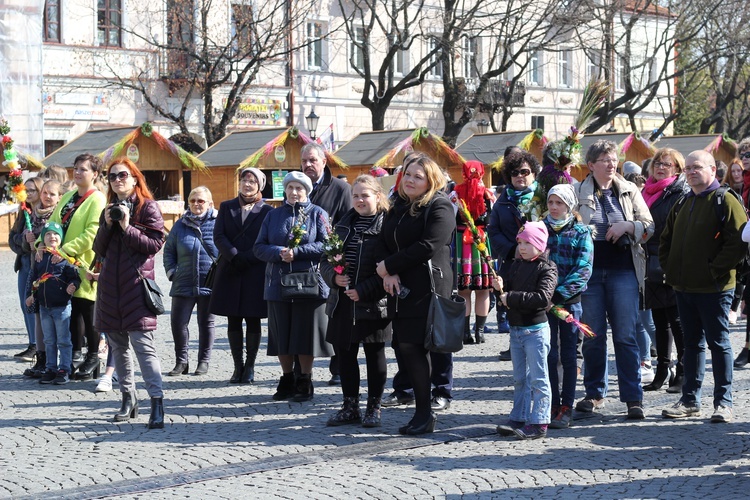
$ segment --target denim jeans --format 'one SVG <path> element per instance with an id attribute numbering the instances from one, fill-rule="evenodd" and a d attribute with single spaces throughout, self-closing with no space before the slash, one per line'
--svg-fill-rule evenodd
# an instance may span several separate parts
<path id="1" fill-rule="evenodd" d="M 638 310 L 638 320 L 636 326 L 636 339 L 639 349 L 641 362 L 651 362 L 650 348 L 655 339 L 655 328 L 650 309 Z"/>
<path id="2" fill-rule="evenodd" d="M 40 305 L 40 317 L 42 324 L 46 353 L 46 370 L 53 371 L 63 370 L 70 374 L 71 370 L 72 358 L 72 344 L 70 330 L 71 304 L 69 303 L 65 306 L 48 308 Z M 59 352 L 59 364 L 58 361 L 58 350 Z"/>
<path id="3" fill-rule="evenodd" d="M 210 296 L 186 297 L 174 296 L 172 300 L 171 314 L 170 316 L 172 333 L 175 344 L 176 363 L 188 363 L 189 324 L 193 310 L 197 304 L 197 317 L 199 336 L 198 362 L 209 362 L 214 341 L 215 329 L 215 316 L 209 312 Z"/>
<path id="4" fill-rule="evenodd" d="M 732 406 L 733 353 L 729 336 L 728 314 L 733 294 L 733 289 L 724 292 L 712 293 L 700 293 L 676 292 L 677 303 L 684 340 L 684 382 L 681 401 L 686 404 L 700 406 L 702 385 L 705 374 L 705 353 L 707 344 L 711 352 L 714 381 L 714 407 L 721 405 L 728 407 Z"/>
<path id="5" fill-rule="evenodd" d="M 585 337 L 582 348 L 584 360 L 584 384 L 587 398 L 601 399 L 607 396 L 608 385 L 607 322 L 611 325 L 621 402 L 642 401 L 642 393 L 640 374 L 640 355 L 635 333 L 639 303 L 639 291 L 635 270 L 594 269 L 586 291 L 582 294 L 583 322 L 593 329 L 596 338 Z"/>
<path id="6" fill-rule="evenodd" d="M 29 255 L 22 255 L 20 260 L 21 264 L 17 277 L 18 292 L 21 305 L 21 309 L 24 319 L 25 326 L 27 331 L 29 344 L 36 344 L 35 325 L 35 314 L 27 312 L 27 308 L 25 303 L 26 299 L 31 293 L 30 289 L 27 290 L 28 279 L 31 271 L 31 263 Z"/>
<path id="7" fill-rule="evenodd" d="M 551 388 L 551 404 L 555 406 L 565 405 L 572 408 L 575 398 L 575 391 L 577 379 L 577 345 L 579 332 L 577 327 L 560 319 L 552 313 L 547 313 L 550 329 L 550 351 L 547 359 L 550 384 Z M 580 320 L 582 312 L 581 303 L 573 303 L 565 306 L 566 310 L 572 314 L 575 319 Z M 560 388 L 560 380 L 558 368 L 558 360 L 562 367 L 562 392 Z"/>
<path id="8" fill-rule="evenodd" d="M 551 391 L 547 364 L 547 360 L 550 350 L 550 327 L 547 323 L 530 328 L 510 326 L 510 347 L 513 367 L 514 389 L 514 404 L 510 416 L 510 420 L 521 421 L 531 424 L 546 424 L 550 423 L 551 403 Z"/>

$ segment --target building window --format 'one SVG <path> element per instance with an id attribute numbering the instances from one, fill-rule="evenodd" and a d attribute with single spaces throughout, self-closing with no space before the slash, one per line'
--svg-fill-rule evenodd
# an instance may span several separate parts
<path id="1" fill-rule="evenodd" d="M 97 6 L 98 16 L 97 20 L 98 38 L 98 42 L 99 46 L 121 46 L 121 25 L 122 19 L 121 0 L 97 0 Z"/>
<path id="2" fill-rule="evenodd" d="M 622 56 L 616 55 L 615 58 L 615 89 L 619 91 L 624 90 L 625 86 L 625 81 L 626 77 L 625 72 L 625 61 Z"/>
<path id="3" fill-rule="evenodd" d="M 443 73 L 442 60 L 441 61 L 442 48 L 440 48 L 440 43 L 437 37 L 432 36 L 429 40 L 429 50 L 432 55 L 431 56 L 430 63 L 434 65 L 430 68 L 430 76 L 436 78 L 442 78 Z"/>
<path id="4" fill-rule="evenodd" d="M 475 37 L 464 37 L 463 42 L 463 60 L 464 64 L 463 73 L 465 78 L 477 78 L 479 75 L 479 69 L 480 63 L 479 56 L 481 52 L 479 43 L 479 38 Z"/>
<path id="5" fill-rule="evenodd" d="M 597 50 L 590 50 L 587 55 L 587 81 L 598 80 L 601 76 L 601 52 Z"/>
<path id="6" fill-rule="evenodd" d="M 359 26 L 354 28 L 353 38 L 350 43 L 350 62 L 353 68 L 355 68 L 360 71 L 364 71 L 365 67 L 364 60 L 364 55 L 365 33 L 364 27 Z"/>
<path id="7" fill-rule="evenodd" d="M 403 49 L 397 51 L 394 57 L 395 61 L 395 66 L 394 73 L 398 75 L 406 75 L 410 70 L 410 60 L 409 53 L 408 49 Z"/>
<path id="8" fill-rule="evenodd" d="M 252 52 L 253 32 L 254 27 L 252 6 L 244 4 L 232 4 L 231 24 L 232 46 L 234 53 L 242 57 Z"/>
<path id="9" fill-rule="evenodd" d="M 58 149 L 62 147 L 66 142 L 62 140 L 45 140 L 44 145 L 45 157 L 51 154 Z"/>
<path id="10" fill-rule="evenodd" d="M 558 53 L 558 86 L 569 88 L 572 86 L 572 50 L 566 49 Z"/>
<path id="11" fill-rule="evenodd" d="M 541 50 L 534 50 L 530 53 L 530 57 L 528 67 L 528 83 L 531 85 L 541 86 L 543 79 L 542 71 L 543 55 Z"/>
<path id="12" fill-rule="evenodd" d="M 534 129 L 544 129 L 544 116 L 536 116 L 532 115 L 531 118 L 531 128 Z"/>
<path id="13" fill-rule="evenodd" d="M 44 25 L 44 32 L 43 34 L 45 42 L 61 42 L 60 23 L 60 0 L 45 0 L 44 19 L 43 18 Z"/>
<path id="14" fill-rule="evenodd" d="M 307 58 L 307 69 L 320 69 L 323 65 L 323 41 L 322 37 L 324 32 L 322 23 L 318 22 L 308 22 L 306 26 Z"/>

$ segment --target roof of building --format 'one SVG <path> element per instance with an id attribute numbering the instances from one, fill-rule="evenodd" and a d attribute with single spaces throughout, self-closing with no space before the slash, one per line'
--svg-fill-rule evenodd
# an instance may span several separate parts
<path id="1" fill-rule="evenodd" d="M 717 138 L 717 134 L 701 134 L 697 135 L 673 136 L 667 137 L 663 137 L 653 144 L 656 149 L 668 147 L 676 150 L 686 157 L 692 152 L 698 150 L 706 150 Z M 726 141 L 721 142 L 731 149 L 733 147 Z"/>
<path id="2" fill-rule="evenodd" d="M 288 127 L 283 127 L 279 128 L 271 128 L 243 131 L 232 132 L 214 144 L 198 156 L 205 163 L 207 167 L 230 166 L 238 166 L 250 155 L 254 153 L 288 129 Z"/>
<path id="3" fill-rule="evenodd" d="M 401 141 L 410 137 L 416 129 L 403 129 L 401 130 L 379 131 L 364 132 L 355 137 L 338 149 L 335 153 L 344 163 L 350 166 L 365 165 L 372 165 L 386 154 L 392 149 Z"/>
<path id="4" fill-rule="evenodd" d="M 67 168 L 72 168 L 76 157 L 81 154 L 86 153 L 96 155 L 101 153 L 111 146 L 117 143 L 127 135 L 135 130 L 138 127 L 118 127 L 120 128 L 101 129 L 88 131 L 63 146 L 44 158 L 43 162 L 46 166 L 57 164 Z"/>
<path id="5" fill-rule="evenodd" d="M 597 141 L 600 140 L 606 140 L 614 142 L 618 145 L 631 135 L 630 131 L 627 133 L 612 133 L 592 134 L 584 135 L 580 142 L 582 149 L 582 156 L 584 156 L 589 147 Z"/>
<path id="6" fill-rule="evenodd" d="M 504 155 L 505 149 L 510 146 L 516 146 L 533 131 L 527 130 L 525 131 L 501 132 L 495 132 L 473 135 L 457 146 L 456 151 L 464 158 L 468 161 L 473 160 L 479 161 L 486 165 L 489 165 L 497 161 L 500 157 Z"/>

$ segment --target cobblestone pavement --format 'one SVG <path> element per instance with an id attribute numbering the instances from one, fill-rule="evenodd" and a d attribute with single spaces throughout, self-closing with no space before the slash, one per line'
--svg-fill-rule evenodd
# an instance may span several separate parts
<path id="1" fill-rule="evenodd" d="M 27 364 L 15 361 L 11 356 L 25 347 L 10 251 L 0 253 L 0 393 L 0 497 L 57 498 L 239 498 L 423 498 L 745 498 L 750 481 L 750 370 L 736 372 L 734 390 L 736 416 L 733 424 L 709 424 L 706 417 L 677 421 L 661 419 L 660 409 L 678 399 L 662 391 L 645 394 L 647 418 L 640 422 L 625 421 L 625 404 L 618 402 L 616 377 L 611 374 L 609 403 L 600 413 L 577 419 L 569 430 L 551 430 L 548 438 L 527 443 L 495 435 L 493 426 L 510 411 L 512 399 L 511 365 L 495 360 L 498 352 L 507 346 L 507 335 L 490 334 L 486 345 L 468 346 L 456 356 L 454 401 L 450 409 L 439 416 L 437 432 L 427 437 L 404 438 L 396 432 L 411 416 L 407 408 L 384 409 L 382 428 L 325 427 L 326 419 L 340 404 L 339 388 L 327 386 L 327 359 L 315 362 L 316 398 L 310 403 L 275 402 L 270 399 L 280 374 L 276 360 L 259 354 L 255 386 L 228 385 L 231 366 L 224 320 L 218 321 L 216 344 L 208 376 L 165 377 L 166 429 L 147 431 L 148 399 L 139 377 L 140 415 L 135 422 L 115 424 L 110 419 L 119 406 L 119 393 L 93 394 L 96 381 L 74 382 L 62 387 L 43 386 L 20 375 Z M 165 373 L 175 362 L 167 315 L 159 318 L 158 347 Z M 703 406 L 711 408 L 712 377 L 709 368 Z M 744 328 L 737 327 L 732 335 L 735 350 L 742 346 Z M 194 368 L 197 345 L 191 342 L 191 363 Z M 395 361 L 389 359 L 389 377 L 395 373 Z M 169 286 L 160 270 L 160 283 L 166 291 Z"/>

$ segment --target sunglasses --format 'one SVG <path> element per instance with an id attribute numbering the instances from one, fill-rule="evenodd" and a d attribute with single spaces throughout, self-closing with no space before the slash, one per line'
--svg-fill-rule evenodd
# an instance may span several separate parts
<path id="1" fill-rule="evenodd" d="M 190 201 L 189 199 L 189 204 L 194 204 L 203 205 L 208 202 L 207 201 L 202 199 L 191 199 Z"/>
<path id="2" fill-rule="evenodd" d="M 531 174 L 531 170 L 529 169 L 523 169 L 519 170 L 515 170 L 511 172 L 511 177 L 516 177 L 521 176 L 525 177 Z"/>
<path id="3" fill-rule="evenodd" d="M 742 159 L 750 159 L 750 151 L 748 151 L 746 152 L 741 154 L 740 157 Z"/>
<path id="4" fill-rule="evenodd" d="M 110 182 L 114 182 L 117 180 L 123 181 L 127 179 L 130 175 L 130 173 L 126 171 L 120 171 L 122 172 L 114 173 L 109 173 L 107 177 Z"/>

